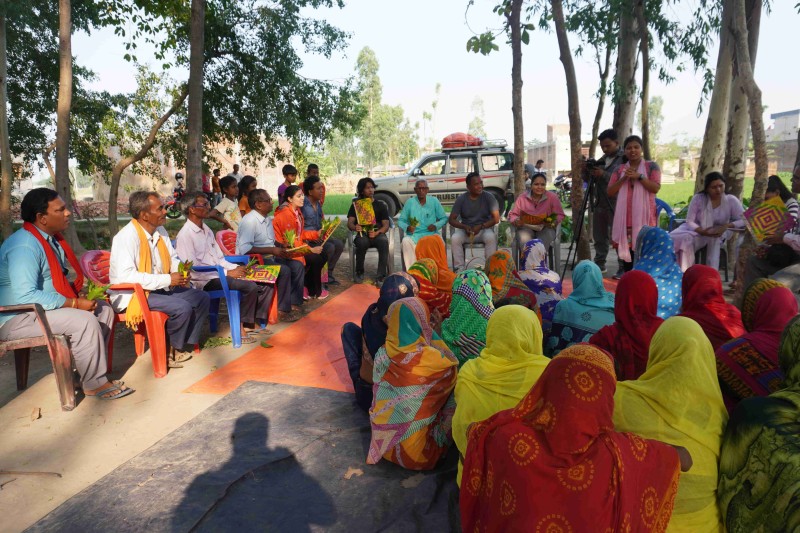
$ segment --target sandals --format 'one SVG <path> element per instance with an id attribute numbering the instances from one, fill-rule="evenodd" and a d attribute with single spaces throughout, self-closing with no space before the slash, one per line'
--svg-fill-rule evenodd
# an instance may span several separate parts
<path id="1" fill-rule="evenodd" d="M 255 338 L 249 334 L 245 334 L 241 336 L 241 343 L 244 344 L 251 344 L 256 342 Z"/>
<path id="2" fill-rule="evenodd" d="M 129 388 L 122 389 L 120 385 L 116 385 L 112 383 L 110 387 L 91 395 L 84 395 L 87 397 L 105 401 L 118 399 L 129 395 L 136 391 L 135 389 Z M 110 394 L 116 391 L 120 391 L 119 394 Z"/>

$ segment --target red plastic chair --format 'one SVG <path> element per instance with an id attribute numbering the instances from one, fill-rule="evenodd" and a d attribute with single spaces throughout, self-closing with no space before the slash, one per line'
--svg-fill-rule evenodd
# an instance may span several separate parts
<path id="1" fill-rule="evenodd" d="M 165 326 L 168 317 L 164 312 L 151 311 L 147 305 L 144 291 L 140 284 L 118 284 L 110 286 L 110 290 L 133 290 L 140 302 L 144 302 L 143 309 L 144 319 L 134 334 L 134 344 L 137 357 L 142 355 L 145 350 L 145 339 L 149 343 L 155 378 L 165 377 L 167 373 L 167 357 L 168 347 Z M 92 250 L 81 256 L 81 267 L 86 277 L 97 284 L 108 285 L 109 281 L 110 252 L 102 250 Z M 108 370 L 111 371 L 114 338 L 112 333 L 108 348 Z M 115 313 L 114 327 L 119 322 L 125 323 L 125 313 Z"/>
<path id="2" fill-rule="evenodd" d="M 235 262 L 242 262 L 243 257 L 255 258 L 259 264 L 263 264 L 263 257 L 259 254 L 249 254 L 246 256 L 236 255 L 236 243 L 237 235 L 235 231 L 223 229 L 218 231 L 215 235 L 216 241 L 228 261 Z M 268 317 L 269 324 L 275 324 L 278 322 L 277 291 L 277 285 Z"/>

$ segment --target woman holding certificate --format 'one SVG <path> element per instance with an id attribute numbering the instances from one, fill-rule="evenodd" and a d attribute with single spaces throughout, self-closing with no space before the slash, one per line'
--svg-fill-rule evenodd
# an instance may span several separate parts
<path id="1" fill-rule="evenodd" d="M 540 172 L 532 176 L 531 190 L 523 193 L 517 198 L 508 216 L 508 220 L 516 229 L 518 238 L 522 249 L 527 242 L 533 239 L 540 239 L 547 250 L 556 237 L 556 227 L 563 219 L 565 215 L 561 203 L 556 194 L 546 191 L 546 176 Z"/>

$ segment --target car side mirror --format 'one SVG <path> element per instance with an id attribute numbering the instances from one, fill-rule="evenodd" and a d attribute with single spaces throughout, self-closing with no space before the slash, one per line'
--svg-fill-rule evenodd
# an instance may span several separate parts
<path id="1" fill-rule="evenodd" d="M 414 168 L 412 171 L 412 176 L 418 176 L 422 174 L 422 170 L 419 168 Z"/>

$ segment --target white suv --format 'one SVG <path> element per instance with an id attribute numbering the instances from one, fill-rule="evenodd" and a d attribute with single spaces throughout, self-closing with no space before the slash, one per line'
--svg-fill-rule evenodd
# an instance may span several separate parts
<path id="1" fill-rule="evenodd" d="M 497 146 L 484 146 L 443 150 L 442 152 L 425 154 L 413 165 L 408 173 L 398 176 L 379 177 L 374 179 L 377 186 L 374 198 L 385 202 L 391 217 L 401 210 L 406 200 L 414 196 L 414 185 L 417 180 L 423 178 L 427 181 L 430 195 L 437 197 L 443 205 L 452 205 L 458 196 L 466 192 L 466 177 L 469 172 L 477 171 L 483 179 L 484 189 L 495 196 L 502 211 L 506 200 L 513 201 L 513 153 L 506 150 L 505 144 Z"/>

